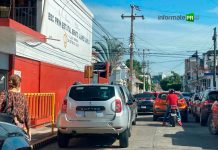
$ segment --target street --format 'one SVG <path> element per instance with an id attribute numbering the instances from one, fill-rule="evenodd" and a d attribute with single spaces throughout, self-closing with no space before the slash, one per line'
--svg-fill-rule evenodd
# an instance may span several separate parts
<path id="1" fill-rule="evenodd" d="M 176 149 L 183 150 L 199 150 L 203 149 L 218 150 L 218 146 L 217 144 L 218 140 L 218 136 L 211 135 L 208 131 L 208 127 L 202 127 L 197 123 L 194 122 L 193 118 L 190 117 L 190 121 L 188 123 L 184 123 L 183 127 L 177 126 L 175 128 L 171 127 L 162 127 L 161 120 L 156 122 L 152 121 L 152 114 L 147 114 L 145 115 L 139 115 L 137 119 L 137 125 L 133 127 L 132 134 L 130 139 L 130 143 L 128 148 L 125 149 L 130 150 L 145 150 L 143 149 L 150 150 L 172 150 Z M 103 149 L 108 150 L 115 149 L 119 149 L 119 141 L 112 138 L 99 136 L 101 137 L 89 137 L 77 139 L 72 139 L 70 145 L 67 149 L 73 149 L 77 150 L 88 149 Z M 56 142 L 41 148 L 41 150 L 48 150 L 46 149 L 58 150 L 59 148 Z"/>

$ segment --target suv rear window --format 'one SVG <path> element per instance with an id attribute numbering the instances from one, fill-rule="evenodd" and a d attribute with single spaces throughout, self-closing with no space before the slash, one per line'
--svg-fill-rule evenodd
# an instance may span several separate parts
<path id="1" fill-rule="evenodd" d="M 105 101 L 110 99 L 115 96 L 115 94 L 114 87 L 104 86 L 75 86 L 70 89 L 69 97 L 77 101 Z"/>
<path id="2" fill-rule="evenodd" d="M 166 100 L 167 95 L 169 94 L 167 93 L 160 93 L 158 96 L 159 99 Z M 181 94 L 177 93 L 176 94 L 180 100 L 181 98 L 182 100 L 183 96 Z"/>

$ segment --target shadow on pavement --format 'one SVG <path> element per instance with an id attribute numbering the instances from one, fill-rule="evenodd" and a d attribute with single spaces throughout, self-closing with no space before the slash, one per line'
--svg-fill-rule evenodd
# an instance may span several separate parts
<path id="1" fill-rule="evenodd" d="M 180 131 L 174 134 L 165 134 L 164 137 L 167 137 L 172 139 L 172 143 L 173 145 L 184 146 L 199 147 L 203 149 L 207 149 L 218 150 L 218 146 L 217 142 L 218 140 L 218 136 L 212 135 L 209 132 L 207 127 L 203 127 L 196 123 L 184 123 L 183 127 L 184 131 Z M 193 118 L 189 118 L 191 119 L 190 122 L 193 122 Z"/>
<path id="2" fill-rule="evenodd" d="M 119 148 L 119 145 L 115 146 L 113 144 L 117 139 L 112 137 L 106 136 L 86 136 L 88 137 L 80 138 L 72 138 L 72 139 L 68 148 L 69 149 L 91 149 L 95 150 L 104 148 Z"/>
<path id="3" fill-rule="evenodd" d="M 148 121 L 152 121 L 153 116 L 151 115 L 149 116 L 143 116 L 137 117 L 137 120 L 135 121 L 143 121 L 141 122 Z"/>

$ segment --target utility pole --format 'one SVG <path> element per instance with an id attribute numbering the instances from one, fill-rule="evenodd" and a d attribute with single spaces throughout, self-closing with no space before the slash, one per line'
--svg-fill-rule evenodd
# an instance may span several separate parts
<path id="1" fill-rule="evenodd" d="M 214 68 L 213 81 L 213 86 L 215 90 L 216 88 L 216 40 L 217 36 L 216 31 L 216 26 L 214 29 L 214 34 L 212 39 L 214 42 Z"/>
<path id="2" fill-rule="evenodd" d="M 133 34 L 134 36 L 133 29 L 133 23 L 136 18 L 140 18 L 144 19 L 144 16 L 143 15 L 141 16 L 134 15 L 134 9 L 139 11 L 140 10 L 138 6 L 134 5 L 130 5 L 131 9 L 131 15 L 129 16 L 124 16 L 124 14 L 121 15 L 122 20 L 123 19 L 126 18 L 130 18 L 131 20 L 131 24 L 130 39 L 130 87 L 129 85 L 130 89 L 130 92 L 133 92 L 133 88 L 132 90 L 133 84 L 133 47 L 134 39 Z"/>
<path id="3" fill-rule="evenodd" d="M 196 70 L 197 68 L 196 73 L 196 79 L 197 81 L 196 92 L 198 92 L 199 85 L 199 81 L 198 70 L 199 69 L 198 66 L 198 51 L 196 49 Z"/>
<path id="4" fill-rule="evenodd" d="M 142 64 L 143 70 L 143 93 L 145 90 L 145 49 L 143 49 L 143 60 Z"/>
<path id="5" fill-rule="evenodd" d="M 148 59 L 147 61 L 147 79 L 148 87 L 149 87 L 148 90 L 151 91 L 151 86 L 148 82 L 149 81 L 148 78 L 150 78 L 149 68 L 150 64 Z"/>

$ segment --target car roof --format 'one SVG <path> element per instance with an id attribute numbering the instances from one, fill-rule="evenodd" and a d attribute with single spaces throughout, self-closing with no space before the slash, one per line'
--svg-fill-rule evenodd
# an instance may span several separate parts
<path id="1" fill-rule="evenodd" d="M 87 86 L 100 86 L 113 87 L 117 87 L 119 85 L 115 85 L 101 84 L 81 84 L 79 85 L 73 85 L 70 87 L 74 87 Z"/>

